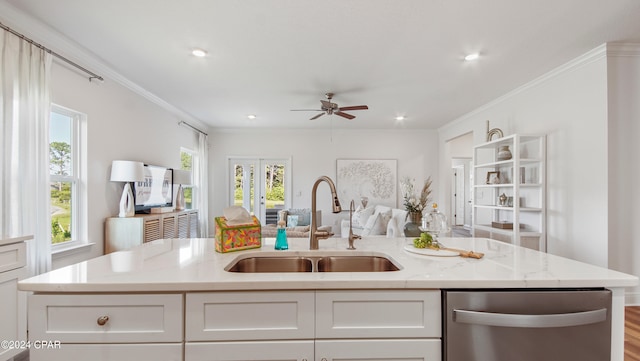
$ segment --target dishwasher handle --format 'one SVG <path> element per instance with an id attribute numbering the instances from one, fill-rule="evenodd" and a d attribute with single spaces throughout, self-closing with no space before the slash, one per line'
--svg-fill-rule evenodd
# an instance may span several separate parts
<path id="1" fill-rule="evenodd" d="M 455 309 L 453 311 L 453 322 L 481 325 L 504 327 L 535 328 L 547 328 L 577 326 L 592 324 L 601 322 L 607 320 L 607 308 L 597 310 L 571 313 L 534 315 L 532 314 L 512 314 L 496 313 Z"/>

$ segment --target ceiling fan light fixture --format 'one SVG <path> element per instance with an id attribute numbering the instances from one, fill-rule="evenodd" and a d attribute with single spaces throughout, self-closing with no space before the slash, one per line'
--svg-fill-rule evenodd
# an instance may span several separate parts
<path id="1" fill-rule="evenodd" d="M 479 53 L 469 53 L 471 54 L 467 54 L 464 58 L 465 61 L 473 61 L 478 59 L 479 57 Z"/>
<path id="2" fill-rule="evenodd" d="M 192 50 L 192 55 L 196 56 L 197 57 L 204 57 L 208 54 L 207 53 L 205 50 L 197 48 L 196 48 Z"/>
<path id="3" fill-rule="evenodd" d="M 249 114 L 248 116 L 247 114 L 247 118 L 251 120 L 258 118 L 257 117 L 257 116 L 253 114 Z"/>
<path id="4" fill-rule="evenodd" d="M 405 116 L 401 115 L 397 116 L 395 118 L 396 121 L 402 121 L 406 119 Z"/>

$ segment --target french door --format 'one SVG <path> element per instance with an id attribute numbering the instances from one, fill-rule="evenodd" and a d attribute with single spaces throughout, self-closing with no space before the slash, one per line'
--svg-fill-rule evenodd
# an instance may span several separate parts
<path id="1" fill-rule="evenodd" d="M 263 225 L 276 223 L 278 210 L 290 208 L 291 198 L 291 174 L 290 159 L 268 158 L 236 158 L 229 158 L 229 181 L 230 189 L 229 204 L 242 206 L 257 217 Z"/>

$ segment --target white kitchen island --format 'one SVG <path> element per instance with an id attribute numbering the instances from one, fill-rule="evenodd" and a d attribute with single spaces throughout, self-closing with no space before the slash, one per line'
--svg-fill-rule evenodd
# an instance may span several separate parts
<path id="1" fill-rule="evenodd" d="M 388 272 L 330 272 L 240 273 L 227 272 L 224 268 L 236 258 L 251 254 L 306 255 L 311 254 L 332 255 L 349 254 L 346 239 L 333 238 L 320 241 L 320 250 L 310 251 L 307 239 L 289 239 L 289 251 L 273 251 L 273 239 L 264 239 L 263 248 L 223 254 L 215 253 L 213 239 L 178 239 L 153 241 L 127 251 L 120 251 L 24 280 L 18 284 L 21 290 L 34 292 L 29 301 L 29 339 L 59 341 L 59 347 L 31 349 L 32 360 L 255 360 L 331 360 L 335 358 L 367 359 L 376 356 L 391 358 L 410 357 L 433 361 L 441 359 L 441 316 L 440 289 L 551 289 L 606 288 L 613 292 L 611 360 L 622 361 L 624 342 L 624 288 L 637 285 L 638 277 L 483 238 L 441 238 L 444 245 L 484 253 L 483 259 L 427 256 L 406 252 L 406 239 L 366 238 L 356 241 L 357 253 L 389 256 L 402 269 Z"/>

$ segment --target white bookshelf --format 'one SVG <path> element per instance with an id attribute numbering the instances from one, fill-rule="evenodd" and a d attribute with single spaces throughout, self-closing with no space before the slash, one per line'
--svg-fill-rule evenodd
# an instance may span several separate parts
<path id="1" fill-rule="evenodd" d="M 472 196 L 473 214 L 473 235 L 477 237 L 486 237 L 546 252 L 546 135 L 521 135 L 515 134 L 475 146 L 473 157 L 473 192 Z M 502 160 L 498 159 L 499 148 L 508 146 L 512 155 L 511 159 Z M 498 183 L 487 184 L 489 172 L 499 172 Z M 511 224 L 513 229 L 500 228 L 492 222 Z M 503 193 L 508 200 L 501 205 L 500 197 Z"/>

